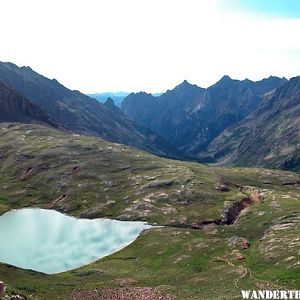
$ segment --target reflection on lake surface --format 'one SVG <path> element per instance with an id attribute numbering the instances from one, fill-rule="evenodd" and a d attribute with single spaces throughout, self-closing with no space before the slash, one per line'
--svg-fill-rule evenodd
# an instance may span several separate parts
<path id="1" fill-rule="evenodd" d="M 92 220 L 84 219 L 78 219 L 70 217 L 53 210 L 37 209 L 22 209 L 12 211 L 0 216 L 0 261 L 9 264 L 26 269 L 30 269 L 50 274 L 58 273 L 73 269 L 113 253 L 125 247 L 135 240 L 142 230 L 152 227 L 142 222 L 134 222 L 120 221 L 105 219 L 96 219 Z"/>

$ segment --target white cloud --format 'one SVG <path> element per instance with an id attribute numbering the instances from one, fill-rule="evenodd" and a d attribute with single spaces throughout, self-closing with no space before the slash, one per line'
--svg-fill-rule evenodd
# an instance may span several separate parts
<path id="1" fill-rule="evenodd" d="M 21 65 L 29 65 L 49 77 L 55 77 L 70 88 L 79 89 L 86 92 L 126 90 L 131 91 L 145 90 L 154 92 L 167 90 L 184 79 L 203 86 L 210 85 L 225 73 L 233 77 L 258 79 L 271 74 L 290 77 L 299 74 L 300 58 L 300 20 L 276 19 L 239 13 L 228 13 L 218 9 L 219 1 L 183 0 L 89 0 L 83 1 L 59 0 L 45 1 L 31 0 L 11 0 L 1 2 L 2 16 L 0 20 L 1 36 L 0 59 L 14 62 Z"/>

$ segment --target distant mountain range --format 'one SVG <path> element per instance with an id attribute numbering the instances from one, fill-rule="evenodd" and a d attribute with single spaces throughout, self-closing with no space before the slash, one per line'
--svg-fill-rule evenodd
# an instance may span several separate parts
<path id="1" fill-rule="evenodd" d="M 71 91 L 54 79 L 50 80 L 34 71 L 29 67 L 19 67 L 11 63 L 0 62 L 0 80 L 8 87 L 14 90 L 20 95 L 36 105 L 57 123 L 61 124 L 66 128 L 76 133 L 97 136 L 109 141 L 130 145 L 150 152 L 158 155 L 172 157 L 178 157 L 179 153 L 176 149 L 170 146 L 158 136 L 146 128 L 130 120 L 115 106 L 102 104 L 95 100 L 77 91 Z M 10 114 L 17 113 L 17 111 L 12 110 Z M 8 121 L 3 118 L 2 121 Z"/>
<path id="2" fill-rule="evenodd" d="M 118 107 L 121 107 L 121 105 L 125 97 L 126 97 L 131 93 L 127 92 L 103 92 L 105 93 L 101 93 L 87 94 L 87 96 L 94 98 L 100 102 L 101 103 L 105 103 L 107 99 L 107 98 L 111 98 Z M 156 97 L 157 97 L 163 94 L 161 93 L 160 93 L 151 94 Z"/>
<path id="3" fill-rule="evenodd" d="M 149 94 L 143 93 L 132 93 L 125 98 L 122 104 L 122 109 L 133 121 L 147 126 L 185 154 L 202 162 L 215 163 L 226 165 L 259 166 L 275 167 L 287 169 L 300 169 L 299 151 L 300 145 L 299 121 L 300 117 L 300 92 L 299 77 L 289 80 L 272 76 L 261 81 L 241 80 L 234 80 L 225 75 L 220 81 L 206 89 L 191 84 L 186 81 L 156 98 Z"/>
<path id="4" fill-rule="evenodd" d="M 225 75 L 222 79 L 212 86 L 206 89 L 191 84 L 186 81 L 156 98 L 149 94 L 143 93 L 132 93 L 125 98 L 122 104 L 122 108 L 125 114 L 137 123 L 146 124 L 152 130 L 163 137 L 171 144 L 185 152 L 193 156 L 197 156 L 207 148 L 208 144 L 226 128 L 237 123 L 245 118 L 258 107 L 264 94 L 275 89 L 284 83 L 286 79 L 271 77 L 258 82 L 234 80 Z"/>
<path id="5" fill-rule="evenodd" d="M 0 62 L 0 122 L 10 122 L 35 123 L 81 134 L 97 136 L 109 141 L 133 146 L 157 155 L 178 159 L 189 159 L 201 162 L 232 166 L 257 166 L 295 170 L 300 170 L 300 76 L 289 80 L 272 76 L 259 81 L 243 80 L 235 80 L 225 75 L 215 84 L 205 89 L 184 81 L 173 89 L 161 94 L 152 95 L 144 92 L 136 93 L 98 93 L 98 101 L 77 91 L 69 90 L 54 79 L 51 80 L 35 72 L 29 67 L 19 67 L 11 63 Z M 115 105 L 113 97 L 122 97 L 121 107 Z"/>
<path id="6" fill-rule="evenodd" d="M 129 95 L 131 93 L 125 92 L 106 92 L 102 93 L 86 94 L 90 97 L 94 98 L 100 102 L 100 103 L 104 103 L 106 102 L 107 98 L 111 98 L 117 106 L 121 107 L 121 104 L 125 97 Z"/>

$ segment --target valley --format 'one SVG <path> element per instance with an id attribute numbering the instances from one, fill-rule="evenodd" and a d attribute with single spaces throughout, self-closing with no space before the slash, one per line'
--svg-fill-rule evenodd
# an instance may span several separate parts
<path id="1" fill-rule="evenodd" d="M 300 0 L 206 0 L 142 1 L 138 0 L 82 1 L 51 0 L 1 1 L 0 92 L 0 300 L 189 300 L 300 299 Z"/>
<path id="2" fill-rule="evenodd" d="M 133 243 L 119 252 L 78 269 L 55 275 L 47 275 L 0 264 L 0 276 L 8 286 L 8 292 L 23 295 L 30 299 L 110 299 L 122 293 L 135 295 L 141 293 L 173 299 L 215 299 L 222 295 L 224 299 L 240 299 L 240 289 L 269 288 L 292 288 L 299 285 L 299 217 L 300 177 L 298 173 L 256 168 L 232 168 L 210 167 L 196 163 L 171 160 L 157 157 L 120 144 L 113 144 L 97 138 L 74 135 L 38 125 L 28 125 L 17 123 L 2 123 L 0 133 L 1 171 L 1 213 L 17 208 L 28 207 L 50 208 L 71 215 L 83 218 L 95 218 L 104 217 L 113 219 L 146 221 L 151 224 L 163 226 L 146 231 Z M 252 201 L 241 202 L 244 198 Z"/>

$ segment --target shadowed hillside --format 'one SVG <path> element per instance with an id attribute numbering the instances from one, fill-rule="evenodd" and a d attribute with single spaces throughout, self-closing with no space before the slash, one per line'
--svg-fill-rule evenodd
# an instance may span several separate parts
<path id="1" fill-rule="evenodd" d="M 38 106 L 46 112 L 54 119 L 67 128 L 77 133 L 89 135 L 99 136 L 107 140 L 132 145 L 138 148 L 143 149 L 158 155 L 176 157 L 180 156 L 179 152 L 169 145 L 155 134 L 141 125 L 137 125 L 131 121 L 120 111 L 117 112 L 109 107 L 77 91 L 72 91 L 63 86 L 55 79 L 51 80 L 35 72 L 29 67 L 19 67 L 11 63 L 6 63 L 0 62 L 0 80 L 6 85 L 12 88 Z"/>
<path id="2" fill-rule="evenodd" d="M 4 85 L 0 80 L 0 122 L 13 122 L 34 123 L 48 125 L 54 127 L 59 127 L 58 123 L 52 119 L 49 115 L 36 105 L 25 98 L 12 89 Z"/>
<path id="3" fill-rule="evenodd" d="M 257 110 L 237 126 L 224 131 L 218 138 L 209 145 L 208 152 L 212 158 L 220 163 L 231 164 L 245 166 L 262 166 L 276 168 L 295 170 L 300 170 L 300 103 L 300 77 L 296 77 L 291 79 L 286 83 L 275 91 L 266 97 Z M 202 153 L 202 155 L 207 155 L 207 153 Z"/>

